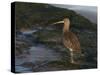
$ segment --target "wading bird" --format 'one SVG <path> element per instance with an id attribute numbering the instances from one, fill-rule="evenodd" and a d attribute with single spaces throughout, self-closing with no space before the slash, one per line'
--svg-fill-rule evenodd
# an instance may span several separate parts
<path id="1" fill-rule="evenodd" d="M 64 23 L 63 32 L 63 43 L 65 47 L 69 49 L 70 53 L 70 59 L 71 61 L 70 62 L 74 64 L 78 63 L 80 62 L 76 62 L 74 58 L 78 56 L 73 55 L 76 53 L 80 56 L 77 57 L 80 57 L 81 53 L 80 43 L 77 37 L 74 33 L 69 30 L 70 24 L 70 20 L 67 18 L 66 18 L 62 21 L 61 21 L 53 23 L 53 26 L 55 24 Z"/>

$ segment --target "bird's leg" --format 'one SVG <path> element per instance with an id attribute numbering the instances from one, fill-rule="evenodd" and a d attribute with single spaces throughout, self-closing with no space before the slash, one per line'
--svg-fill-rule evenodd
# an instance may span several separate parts
<path id="1" fill-rule="evenodd" d="M 70 50 L 70 57 L 71 63 L 74 63 L 74 57 L 73 50 L 72 49 L 68 49 Z"/>
<path id="2" fill-rule="evenodd" d="M 70 50 L 70 54 L 71 58 L 70 56 L 71 63 L 75 64 L 79 64 L 83 62 L 82 61 L 83 57 L 82 57 L 81 53 L 73 52 L 75 51 Z"/>
<path id="3" fill-rule="evenodd" d="M 73 49 L 70 49 L 70 62 L 74 64 L 78 64 L 78 61 L 77 63 L 75 59 L 77 58 L 76 57 L 74 54 L 74 53 Z"/>
<path id="4" fill-rule="evenodd" d="M 74 63 L 74 56 L 73 51 L 70 51 L 71 61 L 71 63 Z"/>

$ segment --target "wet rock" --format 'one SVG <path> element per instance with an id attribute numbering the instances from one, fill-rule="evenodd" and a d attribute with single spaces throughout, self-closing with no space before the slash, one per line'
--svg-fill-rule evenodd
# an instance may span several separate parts
<path id="1" fill-rule="evenodd" d="M 35 66 L 34 63 L 30 62 L 25 62 L 19 66 L 27 67 L 28 69 L 28 67 L 31 68 Z"/>
<path id="2" fill-rule="evenodd" d="M 28 72 L 32 72 L 30 70 L 30 68 L 26 68 L 21 66 L 16 66 L 15 69 L 16 73 L 21 73 L 26 72 L 24 73 Z"/>

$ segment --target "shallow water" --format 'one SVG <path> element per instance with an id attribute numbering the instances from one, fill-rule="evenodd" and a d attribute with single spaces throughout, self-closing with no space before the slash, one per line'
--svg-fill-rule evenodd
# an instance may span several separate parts
<path id="1" fill-rule="evenodd" d="M 31 30 L 22 32 L 24 34 L 31 34 L 35 32 L 37 32 L 37 30 Z"/>
<path id="2" fill-rule="evenodd" d="M 46 47 L 36 46 L 38 47 L 35 46 L 34 48 L 34 46 L 30 48 L 30 50 L 32 61 L 31 59 L 32 62 L 39 61 L 48 61 L 59 60 L 60 59 L 59 54 L 58 54 L 52 50 L 50 49 L 44 48 Z M 34 59 L 33 60 L 33 58 L 34 58 Z"/>
<path id="3" fill-rule="evenodd" d="M 51 62 L 49 61 L 61 60 L 61 58 L 60 53 L 58 53 L 54 51 L 51 49 L 46 48 L 44 45 L 39 45 L 35 46 L 31 46 L 29 49 L 30 54 L 22 54 L 22 55 L 18 57 L 16 55 L 16 58 L 15 63 L 16 61 L 15 65 L 16 63 L 15 69 L 16 67 L 16 72 L 32 72 L 32 68 L 34 68 L 34 67 L 30 66 L 32 67 L 28 66 L 30 67 L 26 66 L 28 67 L 25 67 L 21 64 L 25 64 L 26 62 L 26 65 L 30 63 L 31 61 L 32 64 L 31 65 L 33 64 L 34 66 L 35 64 L 35 68 L 36 68 L 41 65 L 46 63 Z M 40 65 L 36 64 L 39 63 Z"/>

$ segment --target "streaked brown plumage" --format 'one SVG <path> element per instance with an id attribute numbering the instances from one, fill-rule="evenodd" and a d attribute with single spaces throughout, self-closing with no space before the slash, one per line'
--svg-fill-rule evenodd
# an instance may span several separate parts
<path id="1" fill-rule="evenodd" d="M 81 54 L 80 42 L 79 41 L 77 37 L 73 32 L 69 31 L 70 24 L 70 20 L 67 18 L 65 18 L 64 21 L 60 21 L 53 24 L 64 23 L 63 32 L 63 42 L 64 46 L 70 50 L 71 59 L 71 63 L 76 63 L 74 60 L 74 51 L 76 53 L 80 53 Z"/>
<path id="2" fill-rule="evenodd" d="M 80 44 L 78 40 L 78 39 L 75 34 L 69 31 L 68 31 L 66 32 L 65 32 L 63 36 L 64 36 L 63 39 L 64 46 L 68 48 L 69 50 L 71 47 L 72 50 L 76 52 L 76 51 L 79 52 L 80 52 Z"/>

